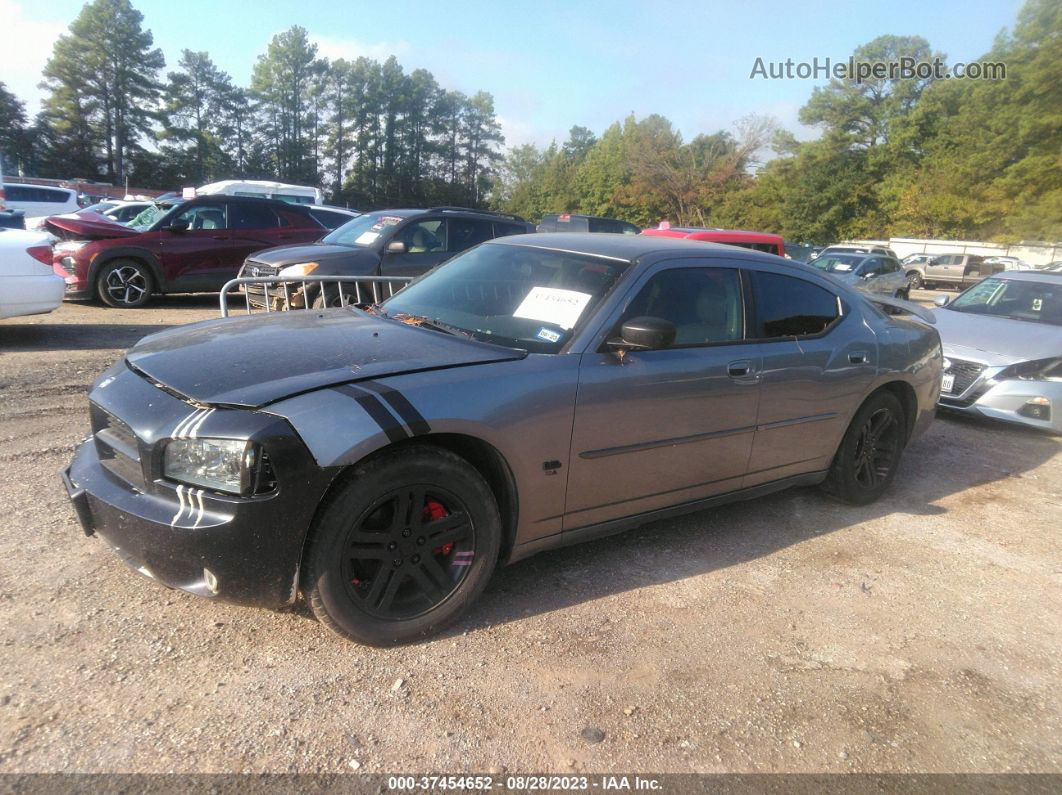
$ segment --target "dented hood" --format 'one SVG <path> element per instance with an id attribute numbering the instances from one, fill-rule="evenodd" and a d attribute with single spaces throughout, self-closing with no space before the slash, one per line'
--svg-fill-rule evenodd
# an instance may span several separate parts
<path id="1" fill-rule="evenodd" d="M 409 325 L 348 308 L 322 311 L 295 311 L 212 320 L 149 335 L 126 354 L 128 366 L 167 388 L 199 403 L 258 407 L 292 395 L 332 385 L 398 374 L 519 359 L 527 353 Z"/>
<path id="2" fill-rule="evenodd" d="M 64 238 L 86 240 L 128 237 L 139 235 L 140 231 L 116 222 L 102 215 L 94 213 L 87 213 L 83 215 L 52 216 L 45 220 L 45 226 L 48 230 Z"/>

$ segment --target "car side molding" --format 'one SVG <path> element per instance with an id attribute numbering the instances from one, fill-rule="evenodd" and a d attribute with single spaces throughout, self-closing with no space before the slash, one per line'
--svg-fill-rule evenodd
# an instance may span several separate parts
<path id="1" fill-rule="evenodd" d="M 797 486 L 813 486 L 822 483 L 827 477 L 828 469 L 790 476 L 782 479 L 681 504 L 565 531 L 515 546 L 504 563 L 509 564 L 530 557 L 541 552 L 608 537 L 653 522 L 668 519 L 735 502 L 756 498 Z"/>

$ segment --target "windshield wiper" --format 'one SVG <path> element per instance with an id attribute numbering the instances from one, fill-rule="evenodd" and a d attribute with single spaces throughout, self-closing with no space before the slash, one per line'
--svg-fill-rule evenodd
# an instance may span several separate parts
<path id="1" fill-rule="evenodd" d="M 428 328 L 455 336 L 459 336 L 468 339 L 475 339 L 475 335 L 467 330 L 447 324 L 441 321 L 424 316 L 415 315 L 407 313 L 399 313 L 392 317 L 385 314 L 384 316 L 406 324 Z"/>

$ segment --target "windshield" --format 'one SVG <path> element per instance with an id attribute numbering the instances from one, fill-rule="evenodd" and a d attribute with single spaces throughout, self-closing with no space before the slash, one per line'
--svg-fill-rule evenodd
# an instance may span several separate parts
<path id="1" fill-rule="evenodd" d="M 332 231 L 322 239 L 323 243 L 335 245 L 367 247 L 376 242 L 385 231 L 402 222 L 405 218 L 395 215 L 389 215 L 385 213 L 367 213 L 356 218 Z"/>
<path id="2" fill-rule="evenodd" d="M 540 353 L 555 353 L 567 342 L 628 267 L 628 262 L 523 246 L 486 243 L 457 256 L 423 277 L 384 303 L 382 309 L 390 317 L 400 319 L 404 316 L 441 324 L 467 332 L 481 340 Z"/>
<path id="3" fill-rule="evenodd" d="M 866 256 L 862 254 L 825 253 L 811 263 L 815 267 L 822 270 L 833 273 L 841 273 L 852 272 Z"/>
<path id="4" fill-rule="evenodd" d="M 987 278 L 964 292 L 946 307 L 954 311 L 992 316 L 1058 326 L 1062 325 L 1062 281 L 1023 281 L 994 278 Z"/>
<path id="5" fill-rule="evenodd" d="M 104 211 L 112 208 L 118 206 L 116 202 L 108 202 L 104 201 L 84 207 L 82 211 L 89 211 L 102 214 Z"/>

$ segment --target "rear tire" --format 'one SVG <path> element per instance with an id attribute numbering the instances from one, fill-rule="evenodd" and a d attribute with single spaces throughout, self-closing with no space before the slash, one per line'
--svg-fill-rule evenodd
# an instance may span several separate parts
<path id="1" fill-rule="evenodd" d="M 877 501 L 889 487 L 896 473 L 906 439 L 906 418 L 899 400 L 890 392 L 880 391 L 871 395 L 855 414 L 838 448 L 826 479 L 821 486 L 822 490 L 840 500 L 851 504 L 862 505 Z"/>
<path id="2" fill-rule="evenodd" d="M 143 307 L 151 300 L 154 287 L 154 277 L 149 267 L 140 260 L 122 258 L 107 263 L 101 268 L 96 280 L 96 291 L 101 300 L 110 307 L 131 309 Z"/>
<path id="3" fill-rule="evenodd" d="M 494 496 L 481 476 L 467 461 L 448 451 L 424 445 L 412 445 L 389 452 L 356 467 L 324 507 L 309 539 L 305 560 L 304 589 L 312 611 L 321 623 L 343 637 L 372 646 L 388 646 L 416 641 L 434 634 L 461 616 L 482 592 L 495 568 L 501 544 L 501 519 Z"/>

